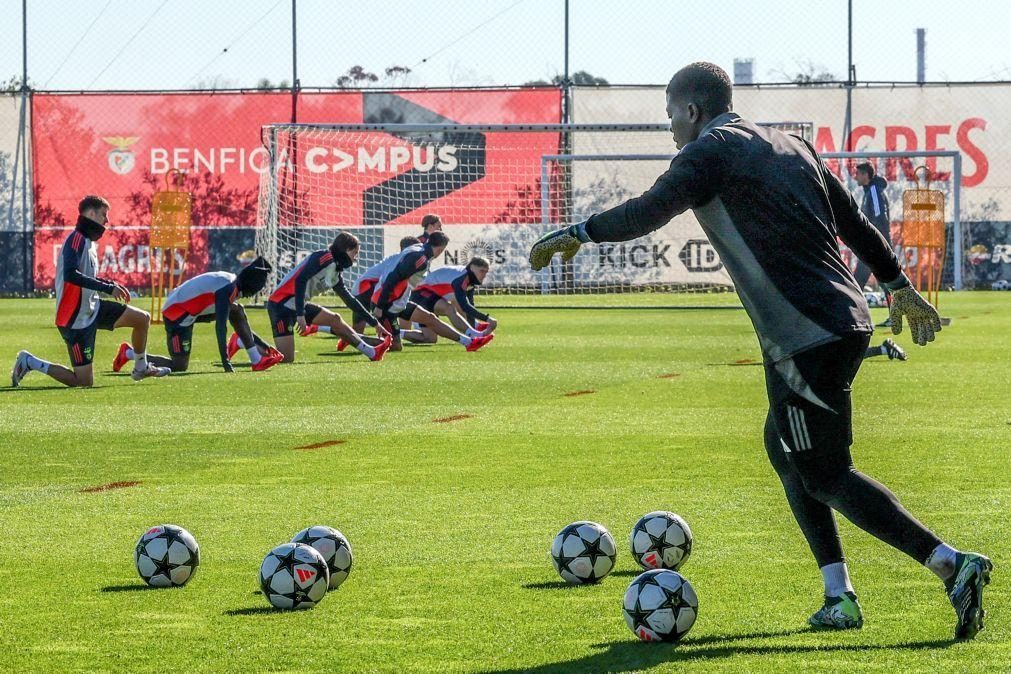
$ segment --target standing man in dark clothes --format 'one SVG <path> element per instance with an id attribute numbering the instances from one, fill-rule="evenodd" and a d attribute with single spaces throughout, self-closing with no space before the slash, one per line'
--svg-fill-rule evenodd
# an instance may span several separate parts
<path id="1" fill-rule="evenodd" d="M 887 183 L 884 178 L 876 174 L 873 165 L 865 162 L 856 166 L 856 181 L 865 190 L 861 208 L 862 213 L 881 234 L 891 247 L 891 226 L 889 202 L 885 190 Z M 870 268 L 859 259 L 854 274 L 857 285 L 862 289 L 866 286 L 871 272 Z"/>
<path id="2" fill-rule="evenodd" d="M 678 152 L 666 171 L 647 192 L 581 223 L 546 234 L 532 248 L 529 259 L 534 270 L 545 267 L 556 252 L 571 260 L 583 243 L 629 241 L 658 229 L 690 207 L 726 265 L 757 334 L 764 357 L 769 409 L 764 432 L 767 453 L 784 486 L 788 502 L 823 574 L 825 604 L 808 619 L 813 626 L 843 629 L 863 626 L 863 615 L 849 579 L 833 510 L 928 568 L 942 580 L 957 616 L 955 639 L 972 639 L 983 627 L 982 593 L 993 566 L 986 556 L 955 550 L 913 517 L 887 488 L 855 469 L 852 459 L 851 383 L 861 363 L 873 328 L 864 296 L 841 257 L 836 238 L 841 238 L 892 292 L 893 332 L 899 333 L 906 318 L 915 342 L 923 347 L 941 327 L 937 311 L 908 283 L 890 246 L 859 209 L 849 192 L 826 167 L 811 145 L 797 137 L 749 122 L 732 112 L 732 84 L 725 71 L 710 63 L 694 63 L 677 72 L 666 89 L 666 107 Z"/>

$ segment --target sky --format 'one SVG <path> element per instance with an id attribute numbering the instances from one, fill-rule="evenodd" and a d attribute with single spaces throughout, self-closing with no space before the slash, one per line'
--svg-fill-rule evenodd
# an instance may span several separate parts
<path id="1" fill-rule="evenodd" d="M 292 78 L 291 0 L 28 0 L 28 76 L 37 88 L 75 90 L 188 88 L 213 83 L 223 87 L 252 87 L 263 77 L 275 82 Z M 389 66 L 407 66 L 412 73 L 386 84 L 415 86 L 516 85 L 561 74 L 564 68 L 564 0 L 424 0 L 392 2 L 352 0 L 297 0 L 299 77 L 303 86 L 330 86 L 354 64 L 380 74 Z M 737 0 L 713 4 L 652 0 L 570 0 L 570 71 L 585 70 L 614 84 L 663 84 L 679 66 L 695 60 L 711 60 L 732 72 L 734 58 L 754 58 L 757 81 L 779 81 L 809 64 L 844 79 L 847 61 L 846 0 L 766 0 L 760 3 Z M 1011 11 L 1004 2 L 922 0 L 917 2 L 854 0 L 854 59 L 859 80 L 914 81 L 916 73 L 915 28 L 927 28 L 927 79 L 934 81 L 1011 79 L 1011 51 L 1006 40 Z M 21 73 L 21 0 L 0 0 L 0 81 Z"/>

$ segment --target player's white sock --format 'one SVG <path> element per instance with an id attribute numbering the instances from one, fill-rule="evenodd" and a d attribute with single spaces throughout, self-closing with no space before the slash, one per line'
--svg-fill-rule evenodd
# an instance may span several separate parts
<path id="1" fill-rule="evenodd" d="M 241 338 L 237 336 L 236 341 L 237 344 L 240 348 L 245 349 L 247 348 Z"/>
<path id="2" fill-rule="evenodd" d="M 375 355 L 375 348 L 371 346 L 363 340 L 360 340 L 356 347 L 360 352 L 370 358 L 373 358 Z"/>
<path id="3" fill-rule="evenodd" d="M 881 355 L 883 355 L 887 356 L 888 354 L 888 349 L 886 345 L 887 344 L 881 343 L 883 344 L 879 347 Z"/>
<path id="4" fill-rule="evenodd" d="M 255 365 L 259 363 L 262 357 L 259 349 L 257 346 L 253 346 L 253 347 L 246 349 L 251 364 Z"/>
<path id="5" fill-rule="evenodd" d="M 131 360 L 135 360 L 136 354 L 132 347 L 128 347 L 126 351 L 126 357 Z"/>
<path id="6" fill-rule="evenodd" d="M 332 334 L 332 330 L 331 326 L 321 325 L 319 326 L 318 327 L 318 332 Z"/>
<path id="7" fill-rule="evenodd" d="M 943 581 L 948 580 L 955 572 L 955 566 L 957 550 L 942 542 L 934 549 L 923 564 Z"/>
<path id="8" fill-rule="evenodd" d="M 823 577 L 824 585 L 824 595 L 830 597 L 836 597 L 841 596 L 846 592 L 853 592 L 853 588 L 850 581 L 847 567 L 844 561 L 826 565 L 820 568 Z"/>
<path id="9" fill-rule="evenodd" d="M 139 371 L 145 371 L 148 367 L 147 356 L 146 352 L 138 352 L 134 351 L 134 370 Z"/>
<path id="10" fill-rule="evenodd" d="M 51 363 L 38 358 L 28 352 L 26 359 L 26 362 L 29 369 L 47 374 Z"/>
<path id="11" fill-rule="evenodd" d="M 474 338 L 472 337 L 477 337 L 483 334 L 482 331 L 476 329 L 472 327 L 468 327 L 465 334 L 469 337 Z"/>
<path id="12" fill-rule="evenodd" d="M 459 342 L 462 345 L 466 347 L 470 345 L 472 341 L 472 337 L 465 335 L 460 335 Z"/>

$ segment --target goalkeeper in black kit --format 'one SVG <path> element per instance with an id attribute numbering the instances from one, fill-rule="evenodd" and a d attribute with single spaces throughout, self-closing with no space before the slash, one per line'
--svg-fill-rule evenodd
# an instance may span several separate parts
<path id="1" fill-rule="evenodd" d="M 680 150 L 666 171 L 647 192 L 581 223 L 546 234 L 532 248 L 529 259 L 534 270 L 545 267 L 556 252 L 571 260 L 583 243 L 625 241 L 646 235 L 690 207 L 724 262 L 757 333 L 764 359 L 769 408 L 764 435 L 766 451 L 784 486 L 789 504 L 823 574 L 825 603 L 808 621 L 814 626 L 844 629 L 862 627 L 863 615 L 849 579 L 834 514 L 839 512 L 860 528 L 924 564 L 942 580 L 956 615 L 955 639 L 972 639 L 983 627 L 983 591 L 993 567 L 987 556 L 953 549 L 911 515 L 887 488 L 856 469 L 851 458 L 852 429 L 850 389 L 873 330 L 867 303 L 838 249 L 838 236 L 892 293 L 892 332 L 899 334 L 906 319 L 915 342 L 924 347 L 942 327 L 936 310 L 910 285 L 889 245 L 807 141 L 745 120 L 732 111 L 732 85 L 725 71 L 710 63 L 693 63 L 676 73 L 666 89 L 666 106 L 675 143 Z"/>

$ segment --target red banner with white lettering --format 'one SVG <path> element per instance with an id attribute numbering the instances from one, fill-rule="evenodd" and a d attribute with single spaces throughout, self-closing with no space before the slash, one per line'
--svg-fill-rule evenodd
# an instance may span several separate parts
<path id="1" fill-rule="evenodd" d="M 267 152 L 260 139 L 263 125 L 291 121 L 291 95 L 277 92 L 224 93 L 197 92 L 168 94 L 38 94 L 33 98 L 32 121 L 35 198 L 35 284 L 38 289 L 52 288 L 56 254 L 77 219 L 77 202 L 87 194 L 101 195 L 110 202 L 110 231 L 99 243 L 99 274 L 135 288 L 149 285 L 148 229 L 152 194 L 164 188 L 164 176 L 171 168 L 186 171 L 185 188 L 193 194 L 193 234 L 186 275 L 199 273 L 218 263 L 216 240 L 249 239 L 256 222 L 258 182 L 267 165 Z M 561 115 L 561 95 L 556 88 L 508 90 L 434 90 L 403 92 L 335 92 L 299 94 L 298 121 L 304 123 L 406 122 L 411 123 L 451 122 L 477 124 L 558 123 Z M 469 196 L 502 210 L 514 195 L 494 188 L 480 194 L 480 183 Z M 325 157 L 318 153 L 303 157 L 307 171 L 325 164 L 328 170 L 343 157 Z M 414 169 L 412 155 L 408 161 L 384 169 L 387 181 Z M 487 154 L 495 156 L 495 136 L 487 135 Z M 450 157 L 433 157 L 434 162 L 458 161 Z M 496 170 L 490 159 L 484 170 Z"/>

